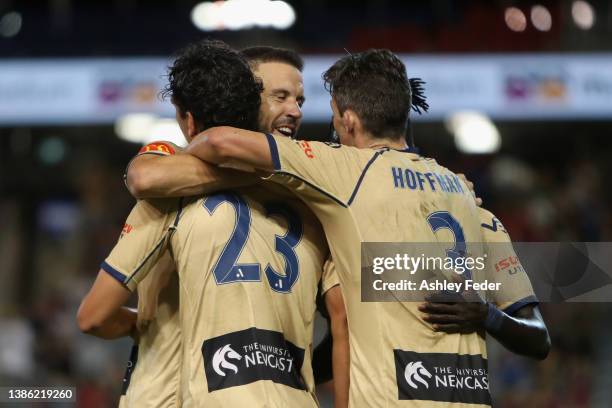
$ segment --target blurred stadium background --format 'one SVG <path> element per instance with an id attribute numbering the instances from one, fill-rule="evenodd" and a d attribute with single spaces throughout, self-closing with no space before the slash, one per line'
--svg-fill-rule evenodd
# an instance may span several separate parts
<path id="1" fill-rule="evenodd" d="M 147 137 L 155 139 L 177 137 L 171 106 L 156 99 L 170 54 L 190 41 L 206 37 L 220 38 L 236 48 L 262 44 L 294 48 L 305 56 L 305 116 L 301 138 L 325 139 L 331 114 L 319 75 L 339 54 L 373 48 L 388 48 L 403 55 L 409 75 L 424 78 L 432 112 L 414 120 L 415 137 L 424 154 L 437 157 L 447 167 L 468 174 L 488 207 L 500 217 L 515 241 L 612 241 L 612 190 L 608 176 L 612 171 L 612 4 L 608 1 L 497 0 L 493 1 L 437 0 L 417 3 L 396 0 L 344 1 L 319 0 L 299 1 L 236 0 L 201 4 L 193 0 L 162 1 L 140 0 L 88 1 L 65 0 L 27 1 L 0 0 L 0 208 L 2 215 L 0 241 L 0 385 L 77 385 L 80 407 L 110 407 L 116 404 L 130 344 L 129 340 L 108 342 L 80 334 L 73 319 L 79 302 L 98 270 L 98 265 L 114 243 L 133 201 L 121 181 L 125 165 Z M 554 343 L 547 361 L 537 364 L 513 355 L 491 342 L 490 355 L 492 390 L 496 407 L 612 407 L 612 332 L 610 304 L 544 304 L 542 308 Z M 331 406 L 324 386 L 321 390 L 322 406 Z"/>

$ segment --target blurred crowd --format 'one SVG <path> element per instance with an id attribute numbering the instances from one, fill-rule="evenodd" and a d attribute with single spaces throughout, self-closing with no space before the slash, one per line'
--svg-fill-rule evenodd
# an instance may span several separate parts
<path id="1" fill-rule="evenodd" d="M 103 341 L 80 333 L 75 323 L 75 314 L 81 298 L 93 281 L 101 262 L 118 237 L 123 222 L 133 202 L 122 182 L 123 168 L 114 151 L 102 151 L 70 167 L 64 194 L 50 194 L 26 205 L 27 188 L 4 195 L 0 203 L 5 222 L 0 237 L 0 256 L 2 260 L 0 296 L 0 385 L 70 385 L 78 387 L 78 407 L 115 407 L 119 395 L 131 340 Z M 605 188 L 606 161 L 603 152 L 600 160 L 544 161 L 504 154 L 474 161 L 461 158 L 443 165 L 466 172 L 489 208 L 501 219 L 515 241 L 612 241 L 612 207 Z M 490 340 L 490 372 L 492 391 L 496 408 L 539 407 L 551 408 L 592 406 L 598 383 L 597 368 L 608 355 L 602 341 L 603 323 L 611 310 L 607 304 L 543 304 L 542 310 L 552 336 L 553 349 L 546 361 L 537 363 L 513 355 Z M 120 157 L 127 157 L 138 147 L 126 144 Z M 325 406 L 331 400 L 322 388 L 321 399 Z M 39 177 L 45 179 L 45 172 L 40 172 Z"/>

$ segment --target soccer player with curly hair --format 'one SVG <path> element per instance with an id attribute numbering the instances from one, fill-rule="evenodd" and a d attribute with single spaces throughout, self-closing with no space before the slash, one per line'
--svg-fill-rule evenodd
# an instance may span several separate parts
<path id="1" fill-rule="evenodd" d="M 81 331 L 107 338 L 114 338 L 134 331 L 136 315 L 122 307 L 132 292 L 151 277 L 160 260 L 169 253 L 178 272 L 180 333 L 182 342 L 180 392 L 162 402 L 153 398 L 140 400 L 128 390 L 126 406 L 218 406 L 317 407 L 310 355 L 316 291 L 328 252 L 320 224 L 301 202 L 281 189 L 256 186 L 238 188 L 193 197 L 140 200 L 127 219 L 122 237 L 102 265 L 95 283 L 83 301 L 77 316 Z M 169 84 L 164 93 L 174 104 L 179 124 L 187 140 L 212 126 L 233 124 L 257 130 L 261 88 L 243 57 L 222 43 L 206 41 L 189 46 L 181 52 L 169 71 Z M 172 145 L 160 143 L 148 147 L 149 152 L 171 157 Z M 140 337 L 151 335 L 149 328 L 163 326 L 158 322 L 147 327 Z M 231 181 L 238 185 L 249 178 L 241 175 Z M 140 356 L 133 374 L 137 376 L 141 362 Z M 184 171 L 199 171 L 187 166 Z"/>
<path id="2" fill-rule="evenodd" d="M 183 152 L 181 148 L 168 142 L 155 142 L 143 148 L 129 165 L 126 174 L 126 184 L 130 192 L 137 198 L 174 197 L 201 194 L 216 186 L 225 188 L 242 185 L 256 181 L 223 169 L 219 169 Z M 259 130 L 273 133 L 279 136 L 296 137 L 302 121 L 302 107 L 305 101 L 302 73 L 304 62 L 296 52 L 288 49 L 266 46 L 254 46 L 242 50 L 241 54 L 246 58 L 255 76 L 262 82 L 261 103 L 259 115 Z M 329 321 L 329 331 L 322 341 L 313 351 L 313 373 L 317 384 L 333 379 L 335 407 L 342 408 L 348 404 L 348 327 L 345 310 L 334 264 L 330 259 L 325 265 L 317 299 L 318 308 Z M 167 146 L 172 148 L 159 153 L 159 146 Z M 197 86 L 195 80 L 192 85 Z"/>

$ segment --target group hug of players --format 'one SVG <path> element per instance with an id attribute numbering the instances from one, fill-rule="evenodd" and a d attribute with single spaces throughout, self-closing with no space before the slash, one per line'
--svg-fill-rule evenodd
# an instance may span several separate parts
<path id="1" fill-rule="evenodd" d="M 478 206 L 469 185 L 432 159 L 421 156 L 407 135 L 410 110 L 426 108 L 419 82 L 408 79 L 404 64 L 388 50 L 372 50 L 339 58 L 322 76 L 331 96 L 333 126 L 340 143 L 307 142 L 297 137 L 304 95 L 301 58 L 293 51 L 269 47 L 252 47 L 239 52 L 218 41 L 207 40 L 189 45 L 173 61 L 163 95 L 171 98 L 178 123 L 189 144 L 183 149 L 163 140 L 144 147 L 128 166 L 125 183 L 138 200 L 128 218 L 117 243 L 102 264 L 96 280 L 80 306 L 76 319 L 82 331 L 108 340 L 131 335 L 135 341 L 119 405 L 123 407 L 318 407 L 314 378 L 325 378 L 325 366 L 332 367 L 335 407 L 466 407 L 491 405 L 487 368 L 486 331 L 514 352 L 540 359 L 546 357 L 551 343 L 528 278 L 522 268 L 500 268 L 514 253 L 507 231 L 490 212 Z M 478 301 L 361 302 L 361 244 L 365 242 L 446 242 L 467 248 L 472 256 L 487 254 L 487 267 L 504 292 L 477 297 Z M 317 302 L 329 318 L 332 343 L 329 353 L 313 351 L 313 325 Z M 427 175 L 427 188 L 398 187 L 398 171 L 410 181 L 410 174 Z M 134 290 L 139 294 L 137 311 L 124 306 Z M 443 180 L 458 180 L 452 190 Z"/>

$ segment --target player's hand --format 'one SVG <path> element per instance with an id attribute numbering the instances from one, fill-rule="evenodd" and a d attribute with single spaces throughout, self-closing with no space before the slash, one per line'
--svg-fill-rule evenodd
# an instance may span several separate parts
<path id="1" fill-rule="evenodd" d="M 476 193 L 474 188 L 474 184 L 470 181 L 467 178 L 464 173 L 460 173 L 456 174 L 468 187 L 472 193 L 474 199 L 477 206 L 482 206 L 483 202 L 481 198 L 476 196 Z"/>
<path id="2" fill-rule="evenodd" d="M 486 319 L 488 311 L 488 305 L 484 302 L 467 302 L 465 301 L 452 303 L 444 302 L 436 302 L 431 299 L 418 306 L 423 315 L 423 319 L 432 325 L 433 330 L 438 332 L 455 333 L 470 333 L 484 330 L 484 323 Z"/>

